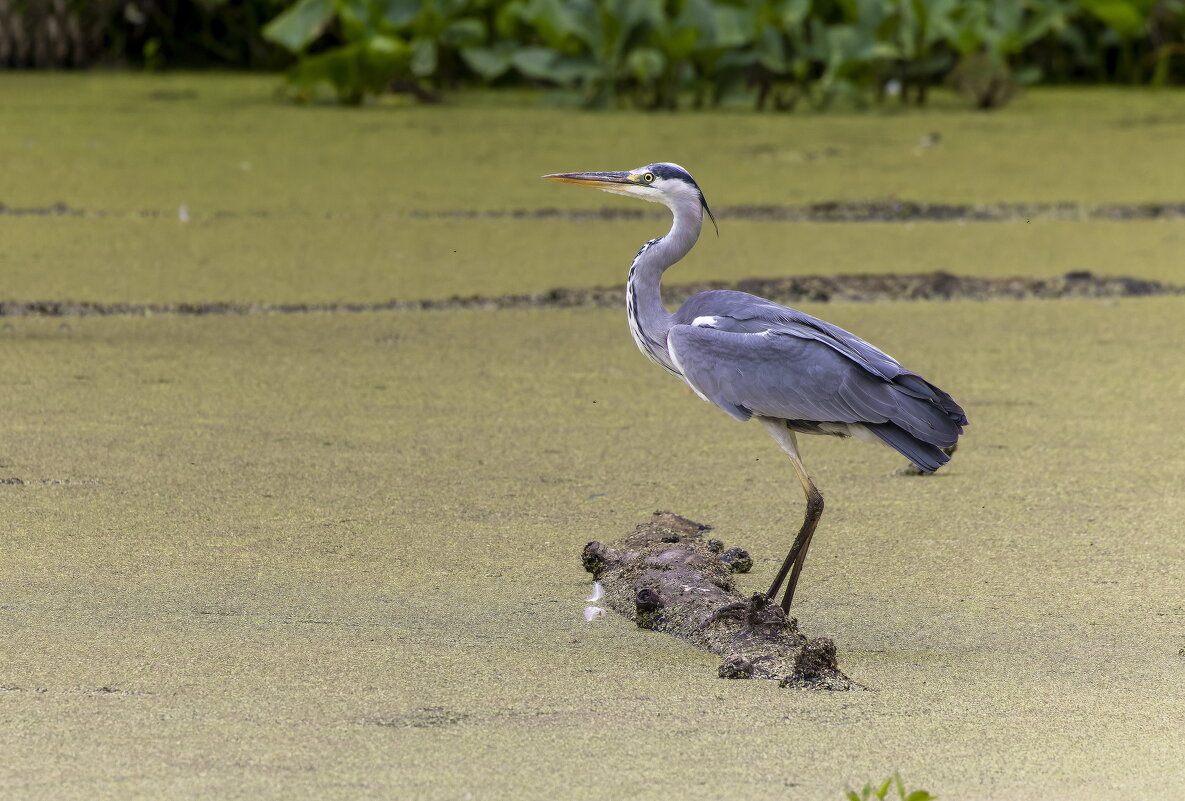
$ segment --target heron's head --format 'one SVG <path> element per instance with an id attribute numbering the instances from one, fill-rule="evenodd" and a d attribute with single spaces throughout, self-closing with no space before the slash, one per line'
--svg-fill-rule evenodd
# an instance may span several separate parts
<path id="1" fill-rule="evenodd" d="M 716 227 L 716 221 L 696 181 L 685 169 L 673 163 L 654 163 L 626 172 L 592 172 L 557 174 L 542 176 L 552 180 L 593 187 L 610 192 L 627 195 L 650 201 L 663 203 L 677 213 L 680 208 L 702 208 Z"/>

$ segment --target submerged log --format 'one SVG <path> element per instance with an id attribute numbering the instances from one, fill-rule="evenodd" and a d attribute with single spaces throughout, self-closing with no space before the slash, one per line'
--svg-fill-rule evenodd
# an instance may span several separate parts
<path id="1" fill-rule="evenodd" d="M 778 680 L 781 686 L 847 690 L 857 686 L 837 667 L 835 643 L 824 637 L 809 639 L 798 631 L 798 623 L 761 592 L 746 598 L 735 588 L 734 573 L 748 572 L 753 562 L 745 550 L 736 547 L 725 549 L 722 541 L 706 537 L 711 528 L 669 512 L 655 512 L 650 521 L 638 527 L 621 542 L 610 547 L 595 541 L 587 544 L 581 557 L 585 568 L 600 582 L 604 592 L 603 603 L 646 629 L 667 633 L 724 658 L 718 671 L 721 678 L 756 678 Z"/>

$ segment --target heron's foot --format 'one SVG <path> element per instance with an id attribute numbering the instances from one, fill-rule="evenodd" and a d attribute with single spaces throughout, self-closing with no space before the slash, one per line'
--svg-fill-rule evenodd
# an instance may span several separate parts
<path id="1" fill-rule="evenodd" d="M 753 594 L 747 601 L 735 602 L 721 607 L 712 612 L 698 627 L 704 629 L 725 618 L 742 621 L 750 629 L 751 633 L 766 637 L 776 637 L 788 630 L 797 633 L 797 619 L 788 618 L 783 609 L 766 594 L 758 592 Z"/>
<path id="2" fill-rule="evenodd" d="M 797 633 L 797 620 L 789 617 L 785 610 L 768 595 L 764 593 L 754 593 L 747 602 L 745 619 L 750 627 L 763 636 L 774 637 L 786 630 Z"/>
<path id="3" fill-rule="evenodd" d="M 754 618 L 761 615 L 764 611 L 774 603 L 773 599 L 769 594 L 758 592 L 752 594 L 749 599 L 745 604 L 746 612 L 746 617 L 749 618 L 750 622 L 754 622 Z"/>

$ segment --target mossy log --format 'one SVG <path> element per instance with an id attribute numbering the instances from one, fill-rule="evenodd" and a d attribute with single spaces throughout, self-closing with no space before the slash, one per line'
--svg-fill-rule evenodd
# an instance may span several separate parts
<path id="1" fill-rule="evenodd" d="M 609 547 L 596 541 L 586 544 L 581 558 L 586 569 L 601 583 L 604 593 L 602 603 L 647 629 L 667 633 L 724 658 L 718 672 L 721 678 L 756 678 L 777 680 L 782 686 L 837 690 L 847 690 L 857 686 L 837 667 L 835 643 L 826 637 L 809 639 L 798 631 L 798 623 L 761 592 L 746 598 L 735 588 L 734 573 L 747 572 L 753 563 L 745 551 L 735 547 L 726 550 L 722 541 L 706 537 L 711 528 L 669 512 L 656 512 L 648 522 L 639 526 L 621 542 Z"/>

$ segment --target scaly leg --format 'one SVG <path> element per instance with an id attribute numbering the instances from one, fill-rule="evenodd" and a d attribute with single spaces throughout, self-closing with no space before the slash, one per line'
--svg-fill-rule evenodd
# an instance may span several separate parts
<path id="1" fill-rule="evenodd" d="M 775 577 L 767 595 L 773 600 L 789 573 L 789 581 L 780 605 L 785 612 L 789 610 L 810 543 L 824 508 L 823 498 L 808 475 L 798 452 L 796 436 L 786 425 L 785 421 L 775 418 L 759 417 L 760 422 L 788 455 L 802 485 L 806 500 L 806 509 L 803 523 L 786 558 Z"/>

